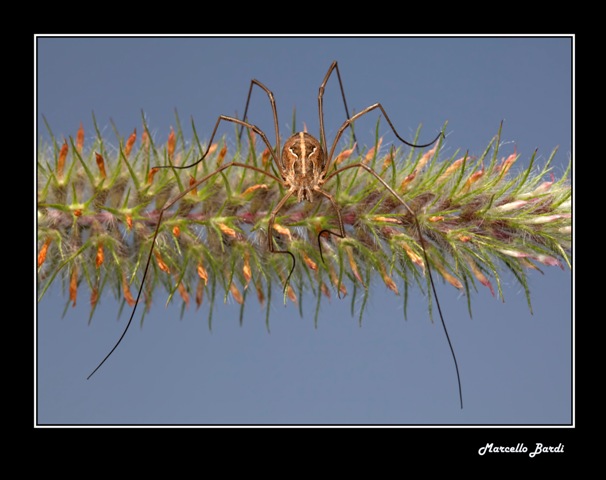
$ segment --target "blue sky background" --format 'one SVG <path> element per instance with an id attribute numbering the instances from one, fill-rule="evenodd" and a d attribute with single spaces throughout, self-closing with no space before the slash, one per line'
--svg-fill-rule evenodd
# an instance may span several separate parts
<path id="1" fill-rule="evenodd" d="M 216 302 L 212 333 L 207 328 L 208 304 L 188 310 L 181 321 L 179 305 L 165 307 L 162 295 L 157 295 L 142 330 L 135 323 L 118 349 L 89 382 L 86 377 L 119 338 L 128 317 L 126 310 L 117 322 L 118 303 L 106 292 L 90 326 L 88 295 L 82 291 L 77 306 L 61 318 L 66 300 L 58 282 L 38 305 L 37 332 L 37 423 L 45 424 L 569 424 L 572 420 L 572 306 L 571 270 L 544 266 L 544 274 L 528 272 L 535 315 L 529 313 L 524 292 L 511 275 L 504 273 L 505 304 L 492 297 L 486 288 L 472 294 L 473 320 L 468 317 L 466 299 L 441 281 L 438 290 L 461 371 L 465 409 L 460 410 L 454 366 L 441 325 L 429 321 L 426 297 L 413 289 L 406 322 L 402 314 L 403 299 L 379 284 L 373 285 L 362 328 L 350 313 L 350 297 L 325 301 L 315 330 L 310 294 L 301 319 L 297 309 L 274 297 L 269 335 L 265 328 L 265 313 L 254 300 L 246 307 L 243 327 L 238 326 L 239 304 Z M 49 138 L 40 118 L 44 114 L 56 137 L 74 135 L 82 121 L 89 142 L 93 138 L 92 111 L 111 142 L 115 139 L 110 119 L 125 138 L 136 126 L 140 133 L 142 108 L 157 142 L 165 142 L 177 108 L 186 136 L 191 138 L 190 116 L 194 118 L 199 136 L 207 140 L 219 114 L 242 114 L 251 78 L 258 78 L 275 93 L 283 137 L 289 132 L 292 110 L 296 105 L 298 122 L 305 122 L 310 133 L 318 133 L 317 90 L 332 60 L 338 60 L 350 110 L 358 111 L 379 100 L 402 135 L 409 139 L 422 122 L 421 140 L 433 138 L 448 120 L 444 157 L 459 149 L 479 156 L 504 120 L 501 155 L 522 154 L 515 168 L 524 168 L 536 147 L 540 166 L 556 146 L 560 146 L 553 163 L 556 178 L 562 175 L 572 154 L 572 44 L 567 38 L 403 38 L 37 38 L 37 114 L 39 136 Z M 330 140 L 345 118 L 335 77 L 325 90 L 326 134 Z M 269 103 L 260 90 L 256 91 L 248 118 L 274 138 Z M 355 125 L 360 143 L 372 144 L 377 115 L 371 114 Z M 397 142 L 383 121 L 381 130 L 386 142 Z M 233 137 L 233 126 L 227 125 L 221 133 Z"/>

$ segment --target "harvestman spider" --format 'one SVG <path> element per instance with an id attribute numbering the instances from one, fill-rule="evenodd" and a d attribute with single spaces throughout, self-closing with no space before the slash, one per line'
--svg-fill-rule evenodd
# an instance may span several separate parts
<path id="1" fill-rule="evenodd" d="M 360 162 L 338 168 L 329 174 L 336 146 L 345 130 L 353 125 L 355 120 L 377 108 L 381 111 L 394 134 L 404 144 L 417 148 L 427 147 L 435 143 L 440 137 L 442 133 L 429 143 L 418 145 L 410 143 L 400 137 L 382 105 L 378 103 L 369 106 L 353 116 L 349 115 L 337 62 L 335 60 L 330 66 L 319 88 L 318 101 L 320 133 L 320 140 L 305 132 L 297 132 L 287 139 L 281 152 L 281 159 L 276 155 L 280 150 L 280 134 L 274 95 L 266 86 L 256 79 L 252 79 L 245 108 L 243 120 L 228 116 L 220 115 L 215 125 L 206 150 L 200 159 L 190 165 L 182 166 L 169 165 L 153 167 L 183 169 L 190 168 L 203 161 L 207 156 L 218 128 L 222 121 L 235 123 L 257 134 L 266 145 L 279 171 L 281 178 L 256 166 L 234 161 L 226 163 L 185 189 L 161 208 L 157 220 L 157 224 L 152 240 L 152 244 L 134 306 L 127 324 L 122 334 L 112 349 L 87 378 L 88 379 L 103 365 L 122 341 L 132 321 L 141 296 L 146 276 L 150 265 L 154 247 L 165 212 L 190 192 L 215 175 L 233 166 L 245 168 L 259 172 L 276 181 L 286 189 L 286 193 L 273 209 L 270 214 L 267 230 L 268 248 L 271 253 L 287 254 L 292 258 L 293 264 L 285 283 L 285 289 L 294 270 L 296 261 L 293 253 L 287 250 L 278 250 L 274 245 L 272 232 L 276 216 L 290 198 L 296 195 L 298 203 L 306 200 L 313 203 L 315 194 L 325 197 L 332 205 L 337 215 L 338 232 L 325 229 L 318 234 L 318 243 L 321 257 L 323 262 L 321 239 L 322 234 L 329 234 L 342 238 L 346 235 L 340 209 L 333 196 L 322 188 L 324 184 L 334 177 L 348 169 L 361 168 L 376 178 L 405 208 L 412 216 L 418 233 L 431 286 L 441 321 L 453 358 L 457 376 L 461 409 L 463 407 L 461 381 L 455 353 L 444 320 L 433 279 L 426 249 L 426 244 L 416 214 L 393 188 L 388 185 L 372 168 Z M 346 112 L 347 119 L 338 130 L 327 156 L 326 139 L 324 124 L 323 97 L 325 88 L 332 72 L 336 71 Z M 246 115 L 254 84 L 264 90 L 270 101 L 274 122 L 276 141 L 275 150 L 271 145 L 265 133 L 258 127 L 248 122 Z"/>

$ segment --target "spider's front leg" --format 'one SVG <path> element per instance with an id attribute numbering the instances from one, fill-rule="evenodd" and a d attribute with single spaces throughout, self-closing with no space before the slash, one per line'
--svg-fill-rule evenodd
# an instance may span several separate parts
<path id="1" fill-rule="evenodd" d="M 157 224 L 151 242 L 150 251 L 147 258 L 141 282 L 136 299 L 128 321 L 121 335 L 110 351 L 90 374 L 86 379 L 90 379 L 100 367 L 104 364 L 117 348 L 120 344 L 125 336 L 133 320 L 143 289 L 153 254 L 156 240 L 158 236 L 164 215 L 171 207 L 207 180 L 221 172 L 233 166 L 241 167 L 258 172 L 282 184 L 284 183 L 280 178 L 256 166 L 233 161 L 223 165 L 195 182 L 172 199 L 165 204 L 160 211 L 157 220 Z M 244 121 L 231 117 L 221 115 L 218 119 L 215 125 L 206 150 L 200 159 L 192 164 L 183 166 L 166 165 L 153 167 L 158 169 L 163 168 L 184 169 L 192 167 L 201 162 L 207 157 L 213 140 L 220 124 L 223 121 L 234 123 L 249 129 L 261 137 L 262 140 L 269 149 L 274 161 L 278 164 L 278 161 L 264 132 L 254 125 Z M 286 201 L 287 196 L 283 201 L 280 206 Z"/>

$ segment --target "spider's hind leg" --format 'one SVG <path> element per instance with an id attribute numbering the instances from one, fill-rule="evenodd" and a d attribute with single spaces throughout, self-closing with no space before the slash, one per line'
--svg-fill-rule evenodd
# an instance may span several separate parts
<path id="1" fill-rule="evenodd" d="M 318 189 L 317 192 L 324 196 L 330 201 L 334 208 L 337 214 L 338 223 L 339 229 L 338 233 L 334 231 L 328 229 L 324 229 L 320 231 L 317 237 L 320 255 L 322 262 L 325 263 L 322 250 L 321 236 L 326 233 L 341 238 L 345 238 L 346 235 L 343 222 L 340 208 L 337 204 L 333 196 L 322 190 Z"/>
<path id="2" fill-rule="evenodd" d="M 323 254 L 321 240 L 321 236 L 324 234 L 328 234 L 336 236 L 340 238 L 345 238 L 345 234 L 338 233 L 327 229 L 322 229 L 319 233 L 317 238 L 320 255 L 320 257 L 323 263 L 326 263 L 324 259 Z"/>

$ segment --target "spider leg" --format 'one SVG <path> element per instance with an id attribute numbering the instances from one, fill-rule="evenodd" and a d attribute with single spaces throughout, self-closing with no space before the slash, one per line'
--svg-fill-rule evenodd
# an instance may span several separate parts
<path id="1" fill-rule="evenodd" d="M 282 208 L 285 204 L 288 199 L 295 193 L 295 190 L 291 188 L 278 203 L 271 212 L 268 224 L 268 230 L 267 234 L 268 240 L 268 248 L 271 253 L 286 254 L 290 255 L 292 262 L 292 266 L 285 282 L 283 292 L 285 293 L 289 283 L 289 281 L 294 271 L 296 264 L 296 260 L 294 255 L 290 251 L 286 250 L 276 250 L 274 246 L 272 233 L 276 215 Z"/>
<path id="2" fill-rule="evenodd" d="M 349 111 L 337 61 L 333 61 L 328 70 L 319 89 L 318 98 L 321 137 L 320 140 L 323 150 L 326 151 L 326 141 L 324 124 L 323 105 L 323 97 L 325 88 L 332 73 L 336 71 L 337 77 L 347 119 L 351 117 Z M 273 92 L 261 82 L 256 79 L 252 79 L 250 84 L 246 102 L 243 114 L 243 120 L 247 121 L 248 110 L 254 85 L 264 90 L 268 97 L 270 102 L 273 115 L 276 138 L 276 146 L 275 151 L 280 153 L 280 142 L 278 124 L 279 126 L 276 104 Z M 350 124 L 356 149 L 359 155 L 359 148 L 355 134 L 353 124 Z M 241 128 L 238 134 L 238 139 L 241 139 L 243 128 Z"/>
<path id="3" fill-rule="evenodd" d="M 456 356 L 446 325 L 440 304 L 434 281 L 427 251 L 427 246 L 416 214 L 394 189 L 370 167 L 362 163 L 353 164 L 345 166 L 335 171 L 326 177 L 326 181 L 344 171 L 353 168 L 362 168 L 373 176 L 401 203 L 412 216 L 419 236 L 420 243 L 422 248 L 424 260 L 427 268 L 428 275 L 438 311 L 448 344 L 450 348 L 456 371 L 459 393 L 461 409 L 463 408 L 463 402 L 461 380 Z"/>
<path id="4" fill-rule="evenodd" d="M 338 223 L 339 227 L 339 233 L 333 231 L 328 229 L 325 229 L 319 232 L 318 237 L 317 236 L 318 242 L 319 250 L 322 262 L 325 263 L 323 256 L 321 240 L 321 236 L 325 233 L 336 236 L 340 238 L 345 238 L 346 235 L 340 209 L 335 200 L 333 196 L 324 191 L 320 189 L 314 191 L 316 191 L 325 197 L 330 201 L 334 208 L 337 214 Z"/>
<path id="5" fill-rule="evenodd" d="M 375 103 L 356 114 L 344 122 L 339 129 L 334 139 L 328 156 L 328 160 L 325 165 L 324 169 L 324 173 L 328 172 L 333 158 L 334 152 L 339 141 L 346 128 L 350 126 L 356 119 L 376 109 L 380 109 L 394 134 L 402 142 L 412 147 L 419 148 L 423 148 L 433 144 L 442 136 L 443 138 L 443 132 L 440 132 L 431 142 L 424 144 L 413 144 L 403 139 L 398 133 L 382 105 L 379 103 Z"/>
<path id="6" fill-rule="evenodd" d="M 94 373 L 98 370 L 113 353 L 122 341 L 132 322 L 141 296 L 146 276 L 150 266 L 156 239 L 158 235 L 164 213 L 185 196 L 211 177 L 232 166 L 236 166 L 256 171 L 265 175 L 283 184 L 283 180 L 272 174 L 262 169 L 255 166 L 237 162 L 228 162 L 194 183 L 180 193 L 174 198 L 165 204 L 160 211 L 158 216 L 156 229 L 155 229 L 149 254 L 146 263 L 142 279 L 131 315 L 124 330 L 116 343 L 110 351 L 95 369 L 91 373 L 86 379 L 90 379 Z M 280 169 L 280 166 L 277 157 L 271 146 L 267 137 L 261 129 L 254 125 L 239 119 L 223 115 L 220 115 L 214 127 L 206 150 L 200 159 L 189 165 L 182 166 L 166 165 L 153 167 L 158 169 L 163 168 L 184 169 L 192 167 L 203 161 L 207 156 L 219 126 L 222 121 L 235 123 L 251 130 L 261 137 L 271 153 L 273 160 Z M 276 131 L 277 133 L 278 127 L 276 122 Z M 272 94 L 269 99 L 274 99 Z"/>
<path id="7" fill-rule="evenodd" d="M 325 229 L 319 232 L 318 237 L 318 245 L 321 259 L 324 264 L 325 262 L 323 256 L 321 240 L 321 236 L 325 233 L 336 236 L 340 238 L 345 238 L 346 234 L 345 233 L 344 226 L 340 210 L 333 196 L 322 190 L 318 189 L 317 192 L 329 199 L 333 206 L 337 214 L 338 221 L 339 227 L 340 232 L 338 233 L 328 229 Z M 341 293 L 340 289 L 337 289 L 337 294 L 340 299 L 341 297 Z"/>
<path id="8" fill-rule="evenodd" d="M 157 218 L 157 225 L 154 232 L 142 279 L 130 317 L 121 335 L 118 340 L 110 351 L 92 372 L 88 375 L 87 380 L 91 378 L 98 369 L 104 364 L 117 348 L 125 336 L 133 320 L 142 292 L 147 274 L 150 266 L 155 244 L 165 212 L 169 209 L 176 203 L 207 180 L 222 171 L 234 166 L 245 168 L 259 172 L 281 183 L 282 180 L 270 173 L 253 165 L 249 165 L 237 162 L 229 162 L 210 173 L 194 183 L 162 207 Z M 245 123 L 238 120 L 236 123 Z M 204 156 L 197 163 L 202 160 Z"/>
<path id="9" fill-rule="evenodd" d="M 243 119 L 246 123 L 247 119 L 247 114 L 251 97 L 253 86 L 256 85 L 260 88 L 265 91 L 268 97 L 270 102 L 273 115 L 276 140 L 275 152 L 280 152 L 280 146 L 279 127 L 276 104 L 273 92 L 267 88 L 264 84 L 259 81 L 255 79 L 252 79 L 250 85 L 246 103 L 243 115 Z M 241 128 L 238 137 L 240 141 L 243 129 Z"/>
<path id="10" fill-rule="evenodd" d="M 280 170 L 280 164 L 276 155 L 265 133 L 257 126 L 230 116 L 220 115 L 216 123 L 205 151 L 201 158 L 191 164 L 182 166 L 166 165 L 152 167 L 155 168 L 159 168 L 188 169 L 196 165 L 204 160 L 208 154 L 212 145 L 212 142 L 215 136 L 221 121 L 236 123 L 251 130 L 256 134 L 260 136 L 262 140 L 267 146 L 274 161 Z M 274 178 L 278 178 L 270 174 Z"/>
<path id="11" fill-rule="evenodd" d="M 351 118 L 347 104 L 343 86 L 337 61 L 333 61 L 328 70 L 319 89 L 318 102 L 320 133 L 320 142 L 323 149 L 326 153 L 326 141 L 324 124 L 323 103 L 323 97 L 325 88 L 330 77 L 333 71 L 336 71 L 338 81 L 344 106 L 345 108 L 346 118 Z M 349 124 L 352 131 L 353 138 L 357 153 L 360 154 L 359 148 L 352 123 Z"/>

